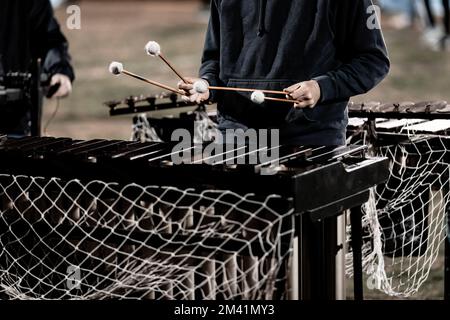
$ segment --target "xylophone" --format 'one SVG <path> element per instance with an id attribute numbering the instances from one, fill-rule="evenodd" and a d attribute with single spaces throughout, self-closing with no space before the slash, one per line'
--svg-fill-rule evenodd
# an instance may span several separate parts
<path id="1" fill-rule="evenodd" d="M 214 133 L 213 131 L 217 124 L 215 123 L 216 113 L 213 106 L 182 101 L 177 94 L 170 94 L 163 92 L 156 95 L 130 96 L 122 100 L 118 100 L 108 101 L 104 103 L 109 109 L 110 116 L 116 116 L 133 114 L 133 135 L 132 140 L 144 142 L 155 141 L 170 141 L 172 135 L 175 130 L 182 128 L 189 131 L 194 140 L 202 140 L 206 142 L 211 140 L 210 136 Z"/>
<path id="2" fill-rule="evenodd" d="M 104 105 L 108 107 L 111 116 L 125 115 L 132 114 L 158 111 L 197 106 L 196 103 L 185 102 L 179 99 L 178 95 L 171 93 L 171 94 L 164 92 L 156 95 L 151 95 L 131 96 L 121 100 L 114 100 L 105 102 Z"/>
<path id="3" fill-rule="evenodd" d="M 337 218 L 345 210 L 359 206 L 368 200 L 370 188 L 385 181 L 388 175 L 388 159 L 364 157 L 366 146 L 352 146 L 336 148 L 280 146 L 278 158 L 252 165 L 236 165 L 231 162 L 256 151 L 247 146 L 227 148 L 225 153 L 213 155 L 221 160 L 213 164 L 206 164 L 200 156 L 187 150 L 183 155 L 189 164 L 174 165 L 172 159 L 174 143 L 145 143 L 99 140 L 84 141 L 65 138 L 46 138 L 27 137 L 19 139 L 10 139 L 3 137 L 0 143 L 0 185 L 6 186 L 5 176 L 26 177 L 58 178 L 64 181 L 76 180 L 88 184 L 92 181 L 112 182 L 120 185 L 131 184 L 145 186 L 171 186 L 183 190 L 192 189 L 199 193 L 203 190 L 229 190 L 237 194 L 254 194 L 256 198 L 277 195 L 281 197 L 277 205 L 286 208 L 292 208 L 296 224 L 289 227 L 295 229 L 299 251 L 298 260 L 292 263 L 297 266 L 292 268 L 296 279 L 291 286 L 299 291 L 290 297 L 306 299 L 321 298 L 333 298 L 335 294 L 335 273 L 333 260 L 337 249 L 336 234 L 329 233 Z M 121 225 L 122 231 L 118 226 L 112 234 L 104 233 L 98 225 L 98 230 L 91 230 L 90 236 L 100 241 L 121 241 L 120 235 L 126 232 L 128 241 L 151 241 L 153 246 L 167 246 L 168 240 L 189 247 L 191 238 L 171 234 L 176 228 L 167 228 L 167 234 L 149 238 L 142 229 L 134 229 Z M 63 235 L 75 239 L 82 237 L 84 227 L 77 228 L 60 225 L 56 222 L 50 226 L 43 226 L 43 232 L 51 232 L 53 236 Z M 242 241 L 229 239 L 225 246 L 229 250 L 238 252 L 251 251 L 253 255 L 264 254 L 264 243 L 257 241 L 242 249 Z M 7 209 L 12 205 L 4 202 L 0 213 L 0 237 L 16 232 L 15 228 L 24 224 L 5 225 Z M 212 235 L 202 241 L 206 247 L 216 248 L 225 241 Z M 267 153 L 272 150 L 261 149 L 260 152 Z M 77 187 L 70 191 L 77 192 Z"/>
<path id="4" fill-rule="evenodd" d="M 385 255 L 391 258 L 396 257 L 398 261 L 421 257 L 430 256 L 433 249 L 433 220 L 440 221 L 440 213 L 436 213 L 435 202 L 441 201 L 445 207 L 449 179 L 445 163 L 449 163 L 449 154 L 450 140 L 448 136 L 450 129 L 450 105 L 445 101 L 428 101 L 415 103 L 406 101 L 397 103 L 383 103 L 377 102 L 349 103 L 349 113 L 350 119 L 348 133 L 352 141 L 362 140 L 373 146 L 372 153 L 389 155 L 391 163 L 391 174 L 386 184 L 377 188 L 378 197 L 377 208 L 383 213 L 378 217 L 385 236 L 383 247 Z M 360 265 L 355 272 L 355 279 L 357 295 L 362 299 L 362 269 Z M 403 203 L 409 203 L 409 206 L 393 205 L 397 199 L 402 199 Z M 358 246 L 354 246 L 354 250 L 359 254 Z M 442 194 L 443 200 L 435 200 L 441 198 L 436 194 Z M 359 246 L 363 245 L 361 239 L 358 239 Z M 449 273 L 446 278 L 450 279 Z"/>
<path id="5" fill-rule="evenodd" d="M 362 103 L 349 103 L 349 116 L 352 117 L 368 118 L 372 119 L 379 118 L 402 119 L 433 119 L 431 120 L 440 119 L 448 119 L 450 115 L 450 105 L 445 101 L 426 101 L 417 103 L 411 102 L 389 103 L 372 102 Z"/>
<path id="6" fill-rule="evenodd" d="M 446 135 L 450 128 L 450 105 L 445 101 L 430 101 L 417 103 L 411 102 L 389 103 L 372 102 L 362 103 L 349 103 L 349 110 L 350 121 L 349 126 L 349 132 L 352 133 L 365 126 L 374 139 L 373 143 L 379 143 L 382 139 L 387 140 L 386 143 L 391 143 L 390 139 L 408 138 L 408 133 L 412 132 L 415 135 Z"/>

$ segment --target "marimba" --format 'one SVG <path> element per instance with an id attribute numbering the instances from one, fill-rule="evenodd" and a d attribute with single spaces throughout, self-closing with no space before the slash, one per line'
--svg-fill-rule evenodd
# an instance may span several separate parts
<path id="1" fill-rule="evenodd" d="M 171 141 L 171 137 L 174 131 L 181 128 L 188 130 L 195 140 L 203 139 L 206 142 L 211 141 L 210 137 L 217 126 L 216 121 L 217 116 L 215 110 L 206 105 L 199 105 L 195 103 L 187 102 L 183 101 L 178 95 L 163 92 L 156 95 L 143 96 L 131 96 L 124 99 L 105 102 L 104 104 L 108 107 L 110 116 L 135 115 L 133 119 L 133 140 L 142 141 Z M 149 130 L 153 132 L 148 136 Z M 201 126 L 196 128 L 196 125 Z"/>
<path id="2" fill-rule="evenodd" d="M 257 164 L 236 164 L 238 160 L 255 152 L 270 153 L 267 149 L 256 150 L 247 145 L 227 148 L 225 152 L 212 155 L 219 160 L 209 165 L 202 154 L 181 150 L 186 164 L 177 165 L 173 163 L 174 148 L 175 144 L 167 143 L 145 143 L 99 140 L 83 141 L 66 138 L 40 138 L 30 137 L 14 140 L 3 137 L 0 146 L 0 183 L 3 187 L 3 198 L 13 176 L 18 181 L 30 179 L 44 189 L 53 177 L 63 181 L 74 181 L 88 185 L 96 181 L 133 186 L 125 192 L 132 194 L 135 186 L 167 186 L 183 190 L 193 190 L 200 193 L 205 190 L 228 190 L 234 194 L 244 196 L 251 193 L 257 199 L 265 199 L 271 195 L 279 196 L 273 205 L 292 211 L 293 223 L 288 221 L 280 229 L 293 228 L 297 237 L 299 252 L 297 261 L 293 261 L 298 277 L 291 286 L 299 290 L 291 296 L 304 299 L 323 298 L 333 298 L 335 294 L 334 257 L 336 250 L 336 234 L 328 233 L 344 210 L 360 206 L 368 200 L 370 188 L 385 181 L 388 176 L 388 160 L 384 158 L 373 158 L 365 156 L 366 146 L 352 146 L 336 148 L 278 146 L 279 156 L 263 163 L 259 156 Z M 178 211 L 176 220 L 182 222 L 168 226 L 164 234 L 149 237 L 144 228 L 119 223 L 108 233 L 100 222 L 108 213 L 82 218 L 77 213 L 63 212 L 59 215 L 74 215 L 87 223 L 79 226 L 61 224 L 61 217 L 47 221 L 38 218 L 33 225 L 33 230 L 40 236 L 66 237 L 72 241 L 77 241 L 87 234 L 101 243 L 105 241 L 126 242 L 130 246 L 143 241 L 151 243 L 153 247 L 167 247 L 169 240 L 175 252 L 177 243 L 189 248 L 199 242 L 198 238 L 175 232 L 187 223 Z M 3 202 L 0 221 L 0 238 L 9 238 L 27 231 L 26 219 L 22 213 L 11 210 L 16 207 L 10 197 L 9 201 Z M 211 234 L 201 239 L 203 248 L 224 248 L 228 251 L 249 252 L 257 256 L 265 253 L 264 238 L 243 247 L 241 239 L 228 239 L 224 245 L 224 239 Z M 36 194 L 39 190 L 27 190 L 27 196 L 23 196 L 24 188 L 18 182 L 22 196 L 20 200 L 28 203 L 31 194 L 40 199 Z M 7 224 L 13 211 L 25 220 L 19 223 Z M 86 192 L 75 186 L 68 186 L 67 193 Z M 286 252 L 292 249 L 289 243 L 283 243 L 280 250 Z M 94 183 L 89 193 L 102 192 Z M 168 197 L 178 205 L 177 198 L 161 193 L 161 197 Z M 103 200 L 115 206 L 115 199 Z M 193 293 L 192 298 L 202 298 L 201 294 Z M 124 215 L 129 215 L 130 210 L 124 210 Z M 131 204 L 122 203 L 125 209 Z M 42 177 L 38 182 L 32 177 Z M 87 221 L 99 219 L 96 223 Z M 275 236 L 283 238 L 282 233 Z M 113 191 L 109 197 L 115 197 Z M 138 202 L 143 203 L 149 199 Z"/>
<path id="3" fill-rule="evenodd" d="M 417 135 L 446 135 L 450 128 L 450 106 L 446 101 L 414 102 L 387 103 L 383 104 L 379 102 L 357 103 L 349 103 L 349 112 L 350 122 L 349 126 L 350 132 L 354 132 L 364 126 L 366 126 L 370 134 L 377 136 L 380 135 L 386 140 L 388 136 L 395 137 L 408 136 L 408 132 Z M 379 142 L 381 139 L 374 139 Z"/>
<path id="4" fill-rule="evenodd" d="M 382 209 L 391 201 L 400 197 L 406 198 L 402 193 L 405 189 L 413 192 L 411 197 L 403 199 L 403 203 L 409 202 L 409 206 L 403 209 L 387 209 L 379 218 L 385 237 L 383 245 L 384 251 L 391 258 L 395 257 L 409 259 L 431 254 L 427 251 L 431 244 L 428 239 L 430 232 L 432 200 L 431 195 L 437 192 L 447 195 L 448 174 L 444 164 L 450 161 L 448 152 L 450 145 L 448 134 L 450 130 L 450 105 L 445 101 L 427 101 L 418 103 L 410 102 L 388 103 L 373 102 L 361 103 L 349 103 L 349 136 L 356 140 L 362 140 L 373 145 L 375 154 L 379 150 L 403 150 L 399 152 L 391 152 L 390 157 L 392 174 L 386 184 L 378 188 L 379 199 L 377 208 Z M 355 272 L 357 295 L 362 298 L 362 269 L 360 265 Z M 354 247 L 357 255 L 361 255 L 358 245 Z M 361 239 L 357 240 L 360 248 Z M 416 185 L 411 185 L 417 180 Z M 405 268 L 410 267 L 406 264 Z"/>

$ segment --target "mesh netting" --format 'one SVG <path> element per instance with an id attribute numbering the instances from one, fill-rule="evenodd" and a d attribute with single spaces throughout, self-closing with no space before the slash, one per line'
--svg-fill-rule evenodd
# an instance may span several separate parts
<path id="1" fill-rule="evenodd" d="M 215 141 L 218 134 L 217 130 L 218 126 L 210 117 L 206 111 L 202 108 L 200 108 L 193 111 L 192 126 L 193 132 L 192 138 L 194 143 L 201 143 Z M 136 116 L 132 127 L 132 134 L 131 141 L 148 142 L 161 142 L 162 140 L 158 134 L 156 129 L 152 126 L 148 119 L 146 114 L 141 114 Z"/>
<path id="2" fill-rule="evenodd" d="M 132 184 L 126 186 L 98 181 L 86 182 L 23 176 L 0 175 L 0 299 L 91 299 L 127 298 L 170 299 L 270 299 L 286 297 L 289 290 L 287 270 L 293 236 L 293 213 L 291 201 L 275 195 L 261 196 L 250 194 L 239 195 L 230 191 L 182 189 L 172 187 L 144 186 Z"/>
<path id="3" fill-rule="evenodd" d="M 371 201 L 364 206 L 363 228 L 365 233 L 363 252 L 363 267 L 368 276 L 367 287 L 371 289 L 377 289 L 392 296 L 409 297 L 417 293 L 422 285 L 429 277 L 431 269 L 439 255 L 446 235 L 447 209 L 450 201 L 449 158 L 450 154 L 448 148 L 450 140 L 445 137 L 431 136 L 427 137 L 414 135 L 411 131 L 408 142 L 375 148 L 372 149 L 375 155 L 388 157 L 391 161 L 390 176 L 387 182 L 372 191 Z M 347 275 L 353 275 L 351 252 L 347 258 Z M 349 228 L 348 233 L 348 242 L 351 241 Z"/>
<path id="4" fill-rule="evenodd" d="M 213 121 L 205 110 L 196 110 L 195 113 L 194 135 L 193 139 L 194 143 L 199 143 L 215 141 L 217 137 L 218 133 L 218 124 Z"/>
<path id="5" fill-rule="evenodd" d="M 141 114 L 136 116 L 132 128 L 132 132 L 131 141 L 142 142 L 162 142 L 162 140 L 159 136 L 154 128 L 150 124 L 147 118 L 147 114 Z"/>

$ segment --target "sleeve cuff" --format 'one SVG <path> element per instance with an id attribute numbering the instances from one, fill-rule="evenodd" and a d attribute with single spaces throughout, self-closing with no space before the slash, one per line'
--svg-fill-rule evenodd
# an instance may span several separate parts
<path id="1" fill-rule="evenodd" d="M 51 75 L 58 74 L 62 74 L 68 76 L 72 83 L 75 79 L 75 75 L 72 67 L 68 64 L 60 64 L 51 68 L 50 73 Z"/>
<path id="2" fill-rule="evenodd" d="M 311 80 L 314 80 L 319 84 L 321 92 L 321 97 L 319 103 L 325 103 L 336 99 L 336 91 L 335 82 L 331 77 L 327 75 L 323 75 L 323 76 L 316 77 Z"/>
<path id="3" fill-rule="evenodd" d="M 215 76 L 211 75 L 202 75 L 200 78 L 207 81 L 208 82 L 210 86 L 218 86 L 218 82 Z M 209 101 L 216 104 L 218 96 L 216 90 L 211 90 L 210 93 Z"/>

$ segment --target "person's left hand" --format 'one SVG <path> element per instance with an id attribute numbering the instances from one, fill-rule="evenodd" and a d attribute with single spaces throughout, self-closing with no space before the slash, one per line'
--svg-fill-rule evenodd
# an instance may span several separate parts
<path id="1" fill-rule="evenodd" d="M 184 91 L 186 95 L 182 97 L 183 101 L 188 102 L 196 103 L 198 104 L 202 103 L 206 101 L 210 98 L 210 92 L 208 88 L 208 90 L 204 93 L 200 93 L 196 92 L 194 88 L 194 84 L 198 81 L 204 81 L 206 86 L 204 87 L 209 88 L 209 83 L 206 80 L 192 77 L 185 77 L 186 82 L 185 84 L 182 80 L 178 84 L 178 88 Z"/>
<path id="2" fill-rule="evenodd" d="M 58 89 L 53 95 L 51 98 L 63 98 L 68 96 L 72 91 L 72 86 L 70 78 L 68 76 L 61 74 L 56 74 L 52 76 L 50 84 L 50 87 L 60 84 Z"/>
<path id="3" fill-rule="evenodd" d="M 292 85 L 292 86 L 283 90 L 287 93 L 287 98 L 294 100 L 299 102 L 294 105 L 295 108 L 314 108 L 320 100 L 321 96 L 321 90 L 318 82 L 314 80 L 309 80 L 311 81 L 307 81 Z"/>

